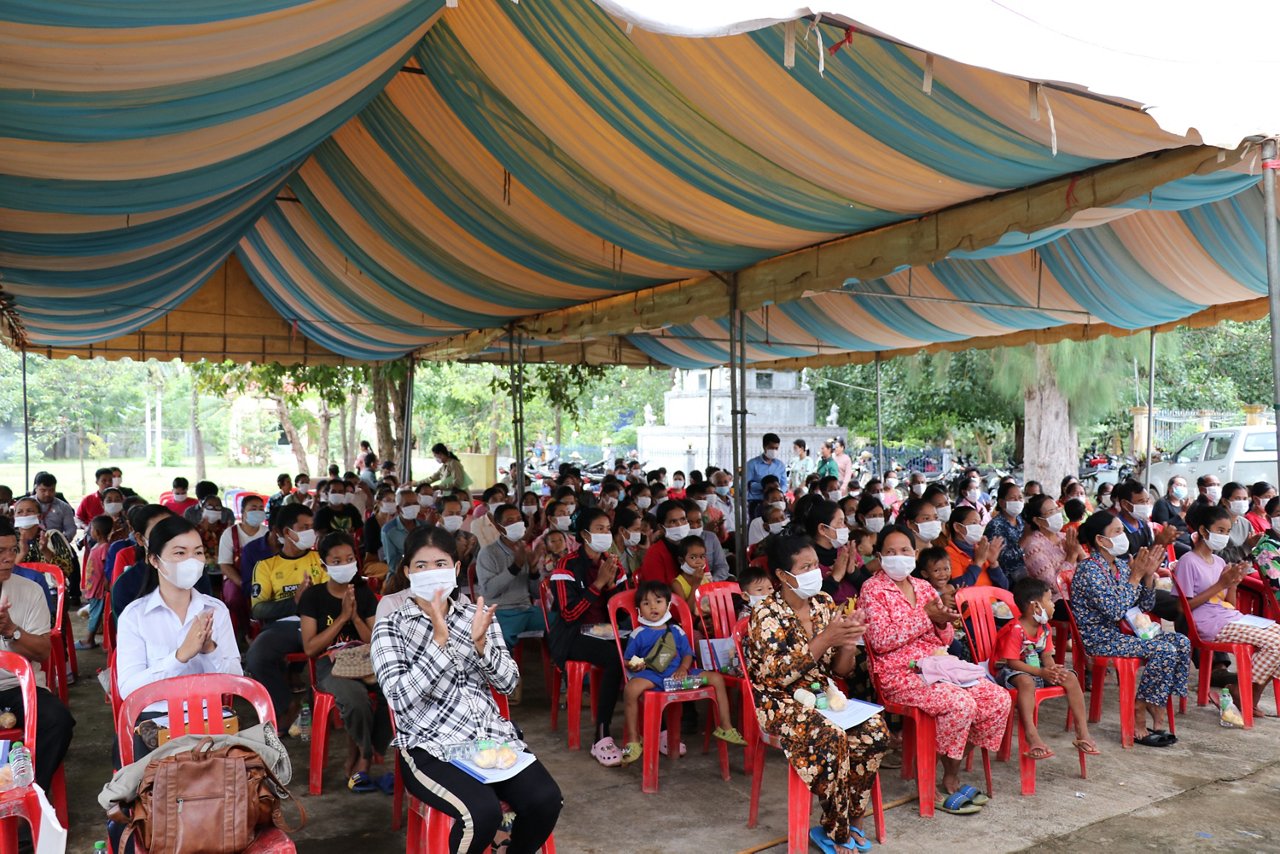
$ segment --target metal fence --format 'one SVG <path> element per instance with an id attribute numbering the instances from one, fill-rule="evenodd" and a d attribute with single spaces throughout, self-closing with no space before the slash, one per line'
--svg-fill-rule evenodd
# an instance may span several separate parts
<path id="1" fill-rule="evenodd" d="M 1238 411 L 1219 411 L 1156 409 L 1153 413 L 1152 438 L 1154 446 L 1168 450 L 1193 435 L 1202 431 L 1224 427 L 1243 425 L 1246 421 L 1246 414 Z"/>

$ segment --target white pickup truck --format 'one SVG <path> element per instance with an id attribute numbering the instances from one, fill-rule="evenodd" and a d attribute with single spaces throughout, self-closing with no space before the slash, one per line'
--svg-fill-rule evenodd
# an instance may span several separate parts
<path id="1" fill-rule="evenodd" d="M 1208 474 L 1216 475 L 1222 484 L 1234 481 L 1247 485 L 1258 481 L 1277 482 L 1276 430 L 1271 425 L 1220 428 L 1196 434 L 1171 453 L 1167 453 L 1152 466 L 1146 482 L 1160 494 L 1164 493 L 1169 479 L 1177 474 L 1186 478 L 1192 497 L 1196 494 L 1195 484 L 1198 477 Z"/>

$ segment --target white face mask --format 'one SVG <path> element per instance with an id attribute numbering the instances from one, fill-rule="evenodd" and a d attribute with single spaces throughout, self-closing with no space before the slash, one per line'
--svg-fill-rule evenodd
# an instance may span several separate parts
<path id="1" fill-rule="evenodd" d="M 780 522 L 767 523 L 767 530 L 772 534 L 778 534 L 783 530 L 786 524 L 785 520 Z"/>
<path id="2" fill-rule="evenodd" d="M 554 530 L 565 532 L 569 530 L 571 522 L 571 518 L 568 516 L 558 516 L 552 518 L 551 523 Z"/>
<path id="3" fill-rule="evenodd" d="M 688 523 L 665 529 L 665 535 L 668 540 L 672 542 L 677 542 L 690 535 L 690 527 Z"/>
<path id="4" fill-rule="evenodd" d="M 670 607 L 667 611 L 661 618 L 654 620 L 650 620 L 642 616 L 638 616 L 639 622 L 646 627 L 657 628 L 661 627 L 667 624 L 671 618 Z"/>
<path id="5" fill-rule="evenodd" d="M 885 480 L 885 485 L 888 490 L 892 490 L 896 489 L 899 484 L 899 479 L 892 477 L 890 477 Z"/>
<path id="6" fill-rule="evenodd" d="M 123 502 L 109 502 L 104 504 L 104 512 L 109 515 L 114 516 L 119 514 L 123 509 Z"/>
<path id="7" fill-rule="evenodd" d="M 753 608 L 759 604 L 767 598 L 767 596 L 763 594 L 748 594 L 748 603 L 749 607 Z"/>
<path id="8" fill-rule="evenodd" d="M 766 458 L 770 460 L 774 460 L 778 458 L 779 451 L 775 448 L 769 448 L 764 450 L 764 454 Z"/>
<path id="9" fill-rule="evenodd" d="M 796 581 L 795 593 L 802 599 L 809 599 L 821 591 L 822 575 L 820 568 L 815 568 L 798 574 L 788 572 Z"/>
<path id="10" fill-rule="evenodd" d="M 1249 511 L 1249 500 L 1234 500 L 1229 502 L 1229 508 L 1231 513 L 1238 516 L 1243 515 Z"/>
<path id="11" fill-rule="evenodd" d="M 775 502 L 770 502 L 769 506 L 777 509 L 784 510 L 786 509 L 786 501 L 773 501 Z"/>
<path id="12" fill-rule="evenodd" d="M 965 534 L 964 538 L 966 543 L 970 545 L 974 545 L 982 539 L 984 530 L 982 524 L 970 524 L 965 526 Z"/>
<path id="13" fill-rule="evenodd" d="M 531 504 L 527 505 L 522 505 L 522 513 L 526 516 L 532 516 L 536 514 L 537 509 L 537 505 Z"/>
<path id="14" fill-rule="evenodd" d="M 636 505 L 640 510 L 646 510 L 652 505 L 652 500 L 650 496 L 641 495 L 635 499 Z"/>
<path id="15" fill-rule="evenodd" d="M 358 566 L 356 562 L 350 563 L 328 566 L 326 568 L 331 579 L 337 583 L 342 584 L 347 584 L 351 582 L 357 574 Z"/>
<path id="16" fill-rule="evenodd" d="M 1275 516 L 1270 519 L 1272 531 L 1277 534 L 1280 534 L 1280 516 Z"/>
<path id="17" fill-rule="evenodd" d="M 888 577 L 895 581 L 899 581 L 909 576 L 915 568 L 916 561 L 914 557 L 903 555 L 890 555 L 881 557 L 880 562 L 881 567 Z"/>
<path id="18" fill-rule="evenodd" d="M 865 519 L 865 526 L 867 530 L 873 533 L 877 533 L 881 532 L 885 525 L 885 521 L 884 517 L 869 517 Z"/>
<path id="19" fill-rule="evenodd" d="M 698 569 L 691 566 L 687 563 L 682 562 L 680 568 L 684 574 L 692 576 L 700 574 L 705 571 L 705 567 L 702 569 Z"/>
<path id="20" fill-rule="evenodd" d="M 628 532 L 625 537 L 625 542 L 627 546 L 634 547 L 640 544 L 642 537 L 642 532 L 638 531 L 633 532 Z"/>
<path id="21" fill-rule="evenodd" d="M 1207 542 L 1211 551 L 1218 552 L 1226 548 L 1230 540 L 1229 534 L 1222 534 L 1213 532 L 1209 532 L 1207 538 Z"/>
<path id="22" fill-rule="evenodd" d="M 408 579 L 412 595 L 430 603 L 438 592 L 447 598 L 451 594 L 456 586 L 457 568 L 446 567 L 419 571 L 408 574 Z"/>
<path id="23" fill-rule="evenodd" d="M 464 520 L 461 516 L 446 516 L 442 518 L 441 523 L 447 532 L 456 533 L 462 528 Z"/>
<path id="24" fill-rule="evenodd" d="M 425 495 L 419 494 L 417 498 L 419 506 L 424 507 L 432 507 L 436 504 L 436 499 L 434 495 Z"/>
<path id="25" fill-rule="evenodd" d="M 941 506 L 935 508 L 940 522 L 945 523 L 950 520 L 952 512 L 952 507 L 948 504 Z"/>
<path id="26" fill-rule="evenodd" d="M 506 525 L 504 529 L 506 537 L 510 540 L 517 541 L 521 539 L 526 532 L 526 524 L 522 521 L 519 521 Z"/>
<path id="27" fill-rule="evenodd" d="M 117 488 L 121 486 L 122 478 L 120 477 L 112 477 L 112 486 Z"/>
<path id="28" fill-rule="evenodd" d="M 838 503 L 841 497 L 839 490 L 832 490 L 827 492 L 827 496 L 828 500 Z"/>
<path id="29" fill-rule="evenodd" d="M 695 503 L 699 510 L 705 513 L 708 503 L 707 499 L 696 499 Z"/>
<path id="30" fill-rule="evenodd" d="M 194 587 L 201 577 L 205 566 L 202 560 L 193 557 L 176 562 L 160 561 L 165 568 L 164 575 L 169 582 L 179 589 L 188 590 Z"/>
<path id="31" fill-rule="evenodd" d="M 922 496 L 926 489 L 926 484 L 922 483 L 916 483 L 911 485 L 911 491 L 917 496 Z"/>
<path id="32" fill-rule="evenodd" d="M 303 551 L 310 550 L 315 545 L 316 533 L 312 528 L 304 531 L 293 531 L 294 536 L 293 540 L 295 547 Z"/>
<path id="33" fill-rule="evenodd" d="M 1205 495 L 1209 500 L 1210 502 L 1217 503 L 1221 498 L 1221 485 L 1211 485 L 1205 487 Z"/>
<path id="34" fill-rule="evenodd" d="M 400 507 L 400 513 L 401 517 L 407 520 L 413 520 L 417 518 L 421 509 L 420 505 L 412 504 Z"/>
<path id="35" fill-rule="evenodd" d="M 672 484 L 674 489 L 682 489 L 685 485 L 685 481 L 682 479 L 675 479 Z"/>
<path id="36" fill-rule="evenodd" d="M 262 510 L 251 510 L 244 513 L 243 522 L 250 527 L 259 527 L 266 521 L 266 512 Z"/>
<path id="37" fill-rule="evenodd" d="M 1013 516 L 1017 516 L 1021 514 L 1025 506 L 1025 501 L 1014 501 L 1010 500 L 1005 502 L 1005 507 L 1006 513 Z"/>
<path id="38" fill-rule="evenodd" d="M 617 506 L 617 499 L 610 495 L 608 496 L 602 496 L 599 500 L 598 505 L 600 508 L 605 510 L 612 509 Z"/>
<path id="39" fill-rule="evenodd" d="M 1126 534 L 1123 532 L 1113 538 L 1107 537 L 1109 543 L 1108 552 L 1113 556 L 1118 556 L 1126 554 L 1129 548 L 1129 541 Z"/>
<path id="40" fill-rule="evenodd" d="M 344 493 L 330 493 L 328 503 L 332 506 L 344 506 L 347 502 L 347 495 Z"/>
<path id="41" fill-rule="evenodd" d="M 1046 528 L 1052 533 L 1058 533 L 1064 528 L 1064 516 L 1060 511 L 1045 518 Z"/>
<path id="42" fill-rule="evenodd" d="M 966 500 L 975 505 L 979 502 L 980 496 L 980 491 L 977 489 L 970 489 L 965 494 Z"/>
<path id="43" fill-rule="evenodd" d="M 1112 502 L 1110 494 L 1105 494 L 1099 498 L 1099 506 L 1102 508 L 1111 508 Z"/>
<path id="44" fill-rule="evenodd" d="M 607 532 L 602 533 L 596 532 L 588 532 L 588 544 L 594 551 L 602 553 L 607 551 L 613 545 L 613 539 L 611 534 Z"/>
<path id="45" fill-rule="evenodd" d="M 937 520 L 922 522 L 918 524 L 918 533 L 921 538 L 928 542 L 933 542 L 941 534 L 942 526 L 942 522 Z"/>
<path id="46" fill-rule="evenodd" d="M 1137 519 L 1145 521 L 1150 518 L 1154 506 L 1150 504 L 1132 504 L 1132 509 L 1131 514 Z"/>
<path id="47" fill-rule="evenodd" d="M 1032 615 L 1035 622 L 1041 625 L 1047 625 L 1050 621 L 1050 614 L 1042 609 L 1039 609 Z"/>
<path id="48" fill-rule="evenodd" d="M 846 527 L 837 529 L 830 526 L 826 526 L 832 531 L 831 539 L 835 547 L 840 548 L 848 543 L 849 535 L 849 528 Z"/>
<path id="49" fill-rule="evenodd" d="M 379 512 L 384 515 L 389 515 L 394 514 L 397 510 L 397 505 L 395 501 L 383 501 L 379 503 Z"/>
<path id="50" fill-rule="evenodd" d="M 187 492 L 173 492 L 173 501 L 180 503 L 186 500 L 187 496 Z"/>
<path id="51" fill-rule="evenodd" d="M 38 515 L 25 515 L 15 517 L 14 522 L 15 527 L 21 529 L 27 529 L 35 527 L 39 525 L 39 519 Z"/>
<path id="52" fill-rule="evenodd" d="M 206 509 L 202 510 L 202 517 L 205 522 L 212 524 L 220 521 L 222 517 L 222 510 Z"/>

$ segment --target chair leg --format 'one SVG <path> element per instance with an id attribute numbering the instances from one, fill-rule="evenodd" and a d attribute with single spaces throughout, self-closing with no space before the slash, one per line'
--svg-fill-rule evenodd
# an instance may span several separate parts
<path id="1" fill-rule="evenodd" d="M 932 818 L 935 813 L 937 754 L 936 735 L 936 725 L 934 719 L 921 714 L 916 721 L 916 743 L 915 747 L 917 788 L 920 816 L 926 818 Z"/>
<path id="2" fill-rule="evenodd" d="M 401 825 L 404 812 L 404 801 L 405 789 L 398 756 L 393 754 L 393 799 L 392 804 L 393 808 L 392 825 L 393 830 L 399 830 Z M 409 821 L 409 829 L 408 838 L 411 842 L 415 838 L 413 831 L 413 818 L 411 814 Z"/>
<path id="3" fill-rule="evenodd" d="M 1024 725 L 1020 719 L 1017 724 L 1018 734 L 1019 765 L 1022 796 L 1034 795 L 1036 790 L 1036 760 L 1030 758 L 1026 755 L 1029 748 L 1029 743 Z M 1033 721 L 1038 721 L 1038 705 L 1033 716 Z"/>
<path id="4" fill-rule="evenodd" d="M 1251 648 L 1238 649 L 1236 656 L 1237 676 L 1242 706 L 1241 711 L 1245 729 L 1252 729 L 1254 721 L 1253 710 L 1254 702 L 1253 693 L 1252 660 Z"/>
<path id="5" fill-rule="evenodd" d="M 1101 715 L 1103 696 L 1103 691 L 1106 668 L 1105 664 L 1095 661 L 1092 668 L 1091 679 L 1091 689 L 1090 706 L 1088 723 L 1098 723 L 1101 719 Z"/>
<path id="6" fill-rule="evenodd" d="M 324 769 L 326 764 L 329 732 L 334 704 L 332 695 L 316 693 L 310 747 L 309 791 L 312 796 L 322 795 Z"/>
<path id="7" fill-rule="evenodd" d="M 561 676 L 561 672 L 557 667 L 549 677 L 548 688 L 548 695 L 550 702 L 550 714 L 551 720 L 550 727 L 553 732 L 557 730 L 559 718 L 560 684 Z"/>
<path id="8" fill-rule="evenodd" d="M 581 672 L 570 669 L 568 679 L 568 687 L 566 696 L 567 710 L 568 750 L 577 750 L 581 749 L 581 738 L 580 729 L 581 719 L 582 677 Z"/>
<path id="9" fill-rule="evenodd" d="M 753 766 L 750 770 L 751 780 L 748 818 L 747 825 L 748 829 L 757 827 L 760 793 L 763 773 L 765 746 L 762 741 L 757 741 L 756 746 L 757 752 Z"/>
<path id="10" fill-rule="evenodd" d="M 1198 669 L 1197 705 L 1202 707 L 1207 704 L 1210 687 L 1213 654 L 1210 650 L 1202 649 L 1199 654 Z"/>
<path id="11" fill-rule="evenodd" d="M 1117 659 L 1116 664 L 1119 682 L 1121 737 L 1122 748 L 1127 749 L 1133 746 L 1136 724 L 1136 667 L 1127 666 L 1131 663 Z"/>
<path id="12" fill-rule="evenodd" d="M 883 845 L 887 836 L 879 774 L 877 773 L 874 779 L 871 797 L 873 816 L 876 826 L 876 840 L 878 844 Z"/>
<path id="13" fill-rule="evenodd" d="M 655 793 L 658 789 L 660 732 L 663 709 L 657 702 L 651 702 L 652 691 L 641 696 L 641 709 L 643 734 L 642 773 L 642 793 Z M 678 725 L 675 731 L 668 734 L 670 755 L 678 756 L 679 730 Z"/>
<path id="14" fill-rule="evenodd" d="M 807 854 L 809 847 L 809 819 L 811 808 L 812 794 L 793 768 L 788 765 L 788 854 Z"/>

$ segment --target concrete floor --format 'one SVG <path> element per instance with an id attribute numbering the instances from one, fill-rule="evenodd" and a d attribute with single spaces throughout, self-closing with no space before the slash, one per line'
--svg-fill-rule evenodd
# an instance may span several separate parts
<path id="1" fill-rule="evenodd" d="M 979 816 L 920 819 L 914 801 L 887 811 L 888 851 L 922 851 L 961 839 L 967 849 L 991 854 L 1022 850 L 1077 851 L 1095 844 L 1100 851 L 1280 851 L 1280 719 L 1267 718 L 1250 731 L 1222 729 L 1214 709 L 1191 706 L 1177 721 L 1180 742 L 1172 748 L 1120 750 L 1115 687 L 1109 684 L 1104 719 L 1094 730 L 1104 755 L 1089 760 L 1088 780 L 1081 780 L 1069 736 L 1061 730 L 1066 710 L 1061 701 L 1046 703 L 1042 715 L 1046 739 L 1059 757 L 1040 762 L 1037 795 L 1020 797 L 1017 763 L 993 763 L 995 797 Z M 659 794 L 641 794 L 639 766 L 609 770 L 593 762 L 586 751 L 570 752 L 565 747 L 563 712 L 559 732 L 552 734 L 540 676 L 535 673 L 514 716 L 565 794 L 565 806 L 555 835 L 561 854 L 658 854 L 662 852 L 783 852 L 786 829 L 786 766 L 780 752 L 769 751 L 757 829 L 745 828 L 750 780 L 742 772 L 742 748 L 731 748 L 731 780 L 720 779 L 715 751 L 701 755 L 701 737 L 685 736 L 691 751 L 682 761 L 663 760 Z M 332 742 L 323 797 L 306 796 L 307 744 L 290 741 L 295 777 L 290 789 L 302 798 L 310 816 L 309 827 L 296 837 L 299 852 L 403 852 L 405 833 L 390 830 L 390 798 L 379 794 L 348 794 L 340 775 L 345 746 Z M 97 651 L 80 654 L 81 680 L 71 688 L 71 707 L 79 722 L 67 765 L 71 813 L 70 852 L 91 851 L 94 840 L 104 838 L 104 823 L 95 796 L 110 775 L 111 731 L 109 709 L 92 674 L 106 663 Z M 896 771 L 886 771 L 882 779 L 886 804 L 915 791 Z M 966 780 L 981 785 L 980 768 Z M 1274 700 L 1269 694 L 1264 708 L 1274 712 Z"/>

